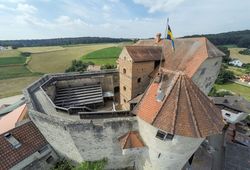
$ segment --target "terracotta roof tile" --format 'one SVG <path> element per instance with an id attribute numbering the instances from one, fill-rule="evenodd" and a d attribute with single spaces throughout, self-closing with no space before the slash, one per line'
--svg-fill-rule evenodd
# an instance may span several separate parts
<path id="1" fill-rule="evenodd" d="M 164 41 L 162 40 L 158 43 L 155 42 L 155 40 L 142 40 L 135 44 L 135 46 L 146 46 L 144 47 L 151 46 L 163 46 L 164 50 L 164 60 L 165 58 L 164 66 L 166 69 L 174 71 L 182 71 L 186 73 L 189 77 L 193 76 L 200 66 L 207 58 L 220 57 L 224 55 L 221 51 L 216 48 L 211 42 L 204 37 L 200 37 L 202 38 L 184 38 L 176 39 L 174 40 L 175 44 L 175 51 L 172 50 L 172 46 L 170 41 L 168 41 L 163 45 Z"/>
<path id="2" fill-rule="evenodd" d="M 162 49 L 161 47 L 153 46 L 127 46 L 125 47 L 131 58 L 132 58 L 134 62 L 138 62 L 151 61 L 160 60 L 161 58 L 162 53 Z"/>
<path id="3" fill-rule="evenodd" d="M 21 143 L 20 147 L 16 149 L 5 139 L 4 134 L 0 135 L 0 170 L 10 169 L 12 167 L 21 161 L 26 158 L 40 149 L 48 143 L 44 137 L 42 135 L 38 129 L 34 124 L 34 123 L 30 121 L 13 129 L 7 132 L 13 136 Z"/>
<path id="4" fill-rule="evenodd" d="M 118 139 L 120 144 L 122 148 L 122 149 L 137 148 L 143 147 L 145 146 L 140 136 L 138 131 L 131 131 L 127 133 L 119 138 Z"/>
<path id="5" fill-rule="evenodd" d="M 219 109 L 212 103 L 209 99 L 193 82 L 189 77 L 184 74 L 179 72 L 175 72 L 164 70 L 164 74 L 167 78 L 166 80 L 162 79 L 162 88 L 164 92 L 165 96 L 162 101 L 157 101 L 156 97 L 158 93 L 158 91 L 160 84 L 153 82 L 149 87 L 142 98 L 140 102 L 135 109 L 134 112 L 136 114 L 142 119 L 156 127 L 160 129 L 169 133 L 184 136 L 194 137 L 201 138 L 215 134 L 220 133 L 224 125 L 222 116 Z"/>

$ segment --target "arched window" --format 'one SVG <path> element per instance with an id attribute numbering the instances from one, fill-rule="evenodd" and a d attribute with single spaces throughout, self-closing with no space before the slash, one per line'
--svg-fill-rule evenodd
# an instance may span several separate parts
<path id="1" fill-rule="evenodd" d="M 127 69 L 123 68 L 123 74 L 126 74 L 126 70 Z"/>

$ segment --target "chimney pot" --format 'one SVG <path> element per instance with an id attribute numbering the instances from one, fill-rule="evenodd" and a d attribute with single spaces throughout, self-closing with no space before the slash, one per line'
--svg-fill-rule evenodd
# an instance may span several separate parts
<path id="1" fill-rule="evenodd" d="M 160 42 L 161 38 L 161 33 L 157 33 L 156 36 L 156 40 L 155 38 L 156 43 Z"/>

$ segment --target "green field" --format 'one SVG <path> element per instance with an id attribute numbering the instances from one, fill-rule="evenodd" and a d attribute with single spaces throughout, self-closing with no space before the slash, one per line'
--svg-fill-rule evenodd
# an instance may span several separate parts
<path id="1" fill-rule="evenodd" d="M 23 66 L 12 66 L 10 67 L 0 67 L 0 80 L 5 79 L 13 78 L 22 77 L 26 77 L 30 76 L 39 75 L 38 73 L 33 73 L 25 67 Z"/>
<path id="2" fill-rule="evenodd" d="M 243 86 L 236 83 L 228 83 L 221 85 L 215 84 L 216 91 L 217 90 L 223 89 L 228 90 L 233 92 L 237 95 L 238 95 L 242 96 L 249 101 L 250 101 L 250 87 Z"/>
<path id="3" fill-rule="evenodd" d="M 20 56 L 18 57 L 7 57 L 3 58 L 5 57 L 0 58 L 0 66 L 7 65 L 13 65 L 20 64 L 20 65 L 25 63 L 26 59 L 25 57 Z"/>
<path id="4" fill-rule="evenodd" d="M 235 76 L 241 76 L 245 74 L 246 74 L 246 69 L 242 68 L 235 67 L 231 66 L 228 66 L 227 70 L 229 70 L 233 72 Z"/>
<path id="5" fill-rule="evenodd" d="M 27 87 L 30 84 L 39 78 L 39 76 L 33 76 L 31 77 L 24 77 L 8 79 L 0 80 L 0 99 L 2 98 L 11 96 L 21 94 L 23 89 Z"/>
<path id="6" fill-rule="evenodd" d="M 230 57 L 233 58 L 238 59 L 244 63 L 250 63 L 250 55 L 243 55 L 238 52 L 242 50 L 245 48 L 229 48 L 230 52 Z"/>
<path id="7" fill-rule="evenodd" d="M 122 47 L 118 46 L 116 47 L 112 47 L 106 48 L 89 53 L 81 57 L 81 59 L 83 62 L 87 62 L 89 61 L 93 62 L 97 65 L 114 64 L 116 64 L 116 61 L 120 54 L 122 50 Z"/>
<path id="8" fill-rule="evenodd" d="M 83 55 L 87 54 L 96 50 L 97 50 L 109 47 L 115 46 L 118 44 L 109 43 L 107 44 L 94 44 L 70 46 L 63 46 L 64 50 L 40 53 L 35 53 L 31 55 L 31 60 L 28 65 L 28 68 L 35 72 L 50 73 L 60 72 L 64 72 L 70 65 L 72 60 L 77 59 L 79 60 Z"/>
<path id="9" fill-rule="evenodd" d="M 19 51 L 15 49 L 16 50 L 8 50 L 0 51 L 0 58 L 1 58 L 4 57 L 2 58 L 11 57 L 16 57 L 20 55 L 20 51 Z"/>

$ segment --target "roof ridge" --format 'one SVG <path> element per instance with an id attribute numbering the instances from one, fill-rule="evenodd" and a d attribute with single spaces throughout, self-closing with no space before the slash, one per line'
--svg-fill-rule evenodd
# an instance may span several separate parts
<path id="1" fill-rule="evenodd" d="M 173 87 L 169 89 L 171 90 L 168 90 L 169 88 L 166 89 L 169 91 L 166 91 L 165 95 L 166 93 L 166 95 L 163 101 L 162 100 L 162 104 L 161 107 L 155 115 L 151 124 L 154 124 L 155 121 L 158 114 L 159 114 L 163 107 L 162 107 L 165 103 L 167 99 L 169 96 L 169 95 L 173 89 L 173 88 L 177 82 L 178 79 L 180 75 L 178 74 L 176 74 L 170 84 L 170 86 L 173 85 L 171 86 Z M 174 80 L 174 84 L 172 85 L 173 84 L 172 83 Z"/>
<path id="2" fill-rule="evenodd" d="M 201 133 L 199 127 L 198 129 L 198 124 L 196 118 L 194 114 L 193 107 L 193 105 L 190 99 L 190 95 L 187 89 L 186 83 L 186 79 L 184 82 L 185 86 L 185 90 L 187 97 L 189 105 L 191 105 L 190 110 L 190 114 L 192 118 L 192 120 L 195 125 L 194 127 L 196 131 L 196 134 L 199 134 L 196 136 L 201 137 Z"/>
<path id="3" fill-rule="evenodd" d="M 178 80 L 177 95 L 178 93 L 177 99 L 175 105 L 176 103 L 174 113 L 175 113 L 174 118 L 172 122 L 172 131 L 171 129 L 172 132 L 170 133 L 174 134 L 176 122 L 176 120 L 178 112 L 178 106 L 180 94 L 181 84 L 182 78 L 183 77 L 179 76 L 180 78 Z"/>

